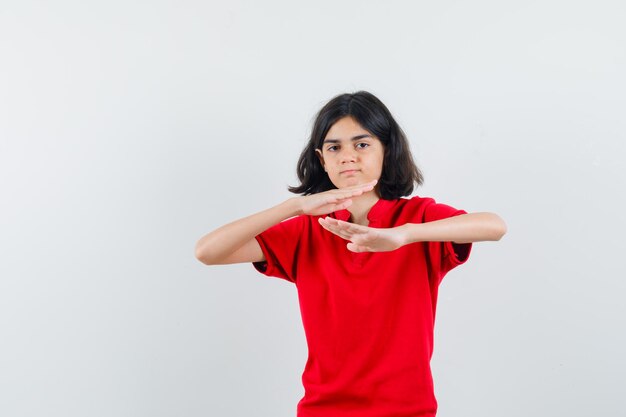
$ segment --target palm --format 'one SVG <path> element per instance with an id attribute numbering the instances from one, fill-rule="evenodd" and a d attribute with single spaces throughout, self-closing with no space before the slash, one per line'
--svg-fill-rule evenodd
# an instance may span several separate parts
<path id="1" fill-rule="evenodd" d="M 357 252 L 381 252 L 394 250 L 404 245 L 404 238 L 402 232 L 398 227 L 381 229 L 358 225 L 330 218 L 319 220 L 320 224 L 327 230 L 349 241 L 347 248 L 352 251 Z"/>
<path id="2" fill-rule="evenodd" d="M 310 215 L 322 215 L 346 208 L 352 203 L 352 198 L 373 190 L 376 180 L 370 182 L 340 189 L 334 189 L 323 192 L 302 197 L 299 198 L 300 205 L 302 213 Z"/>
<path id="3" fill-rule="evenodd" d="M 324 204 L 320 206 L 319 205 L 311 207 L 305 207 L 305 211 L 306 213 L 314 216 L 318 215 L 322 215 L 334 212 L 348 206 L 346 204 L 328 203 L 329 204 Z"/>

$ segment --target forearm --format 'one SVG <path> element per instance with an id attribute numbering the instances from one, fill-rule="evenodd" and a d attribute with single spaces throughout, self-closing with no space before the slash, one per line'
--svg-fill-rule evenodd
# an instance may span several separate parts
<path id="1" fill-rule="evenodd" d="M 291 198 L 273 207 L 232 222 L 225 225 L 211 232 L 204 236 L 197 242 L 195 252 L 197 258 L 207 263 L 214 263 L 232 253 L 257 235 L 278 223 L 286 219 L 294 216 L 300 214 L 300 208 L 296 198 Z"/>
<path id="2" fill-rule="evenodd" d="M 407 244 L 422 241 L 449 241 L 457 243 L 465 243 L 483 241 L 497 241 L 506 233 L 507 229 L 505 222 L 497 215 L 493 213 L 483 212 L 479 213 L 472 213 L 455 216 L 440 220 L 420 224 L 408 223 L 402 226 L 405 230 Z"/>

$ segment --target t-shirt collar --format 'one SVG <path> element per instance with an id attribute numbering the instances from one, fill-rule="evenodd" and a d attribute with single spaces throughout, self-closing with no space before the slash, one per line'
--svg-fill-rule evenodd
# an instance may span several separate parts
<path id="1" fill-rule="evenodd" d="M 380 221 L 385 214 L 394 204 L 396 200 L 386 200 L 381 198 L 371 207 L 368 213 L 367 218 L 370 223 Z M 346 209 L 334 211 L 336 219 L 344 221 L 348 221 L 350 217 L 350 212 Z"/>

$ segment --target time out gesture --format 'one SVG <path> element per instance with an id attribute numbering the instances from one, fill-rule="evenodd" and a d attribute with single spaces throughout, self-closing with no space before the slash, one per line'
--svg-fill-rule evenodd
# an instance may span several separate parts
<path id="1" fill-rule="evenodd" d="M 390 228 L 375 228 L 327 217 L 318 219 L 321 226 L 328 231 L 348 241 L 347 248 L 354 252 L 378 252 L 391 251 L 411 243 L 423 241 L 450 241 L 456 243 L 464 243 L 497 240 L 506 232 L 506 226 L 501 218 L 494 213 L 482 212 L 477 212 L 454 216 L 449 218 L 423 223 L 407 223 L 403 225 Z M 301 212 L 312 215 L 321 215 L 349 207 L 352 203 L 351 198 L 357 197 L 372 189 L 376 181 L 372 181 L 361 185 L 332 190 L 300 198 Z"/>
<path id="2" fill-rule="evenodd" d="M 324 215 L 338 210 L 345 209 L 352 204 L 352 199 L 360 196 L 367 192 L 372 191 L 377 181 L 374 180 L 367 183 L 352 186 L 339 189 L 334 189 L 310 195 L 298 197 L 293 197 L 298 201 L 300 214 L 315 215 Z"/>
<path id="3" fill-rule="evenodd" d="M 375 252 L 392 251 L 408 243 L 405 235 L 404 226 L 400 226 L 391 228 L 375 228 L 351 223 L 329 217 L 324 218 L 319 218 L 319 223 L 327 230 L 351 242 L 346 245 L 348 249 L 354 252 Z"/>
<path id="4" fill-rule="evenodd" d="M 347 245 L 348 249 L 355 252 L 374 251 L 389 251 L 397 249 L 407 243 L 403 227 L 396 227 L 387 229 L 373 228 L 327 217 L 319 219 L 320 225 L 329 231 L 349 241 Z M 339 189 L 335 189 L 299 198 L 302 213 L 310 215 L 322 215 L 349 207 L 352 203 L 352 198 L 356 198 L 373 189 L 377 181 L 373 180 L 367 183 Z"/>

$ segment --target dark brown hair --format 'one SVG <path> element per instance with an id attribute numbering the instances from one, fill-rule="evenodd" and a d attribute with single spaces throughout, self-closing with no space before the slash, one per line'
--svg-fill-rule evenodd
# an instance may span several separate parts
<path id="1" fill-rule="evenodd" d="M 378 138 L 384 146 L 384 158 L 381 176 L 377 184 L 376 188 L 380 198 L 389 200 L 411 195 L 416 183 L 419 187 L 423 182 L 423 175 L 413 160 L 406 135 L 394 119 L 387 107 L 374 95 L 366 91 L 360 91 L 351 94 L 345 93 L 332 98 L 316 115 L 311 135 L 307 144 L 300 156 L 297 166 L 297 174 L 301 184 L 297 186 L 291 186 L 287 188 L 292 193 L 308 195 L 321 192 L 336 188 L 329 178 L 316 154 L 315 149 L 321 149 L 325 136 L 335 122 L 346 116 L 351 116 L 367 131 Z"/>

